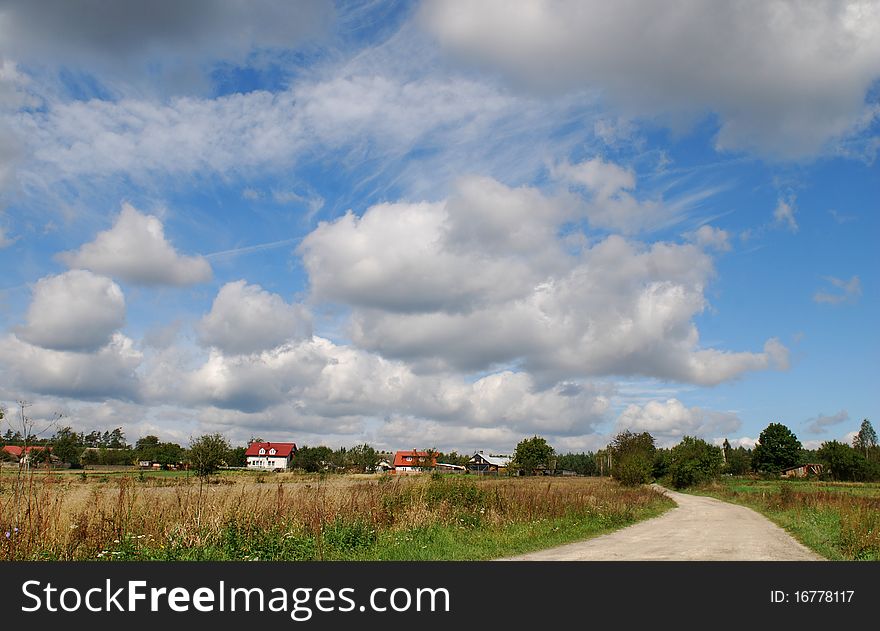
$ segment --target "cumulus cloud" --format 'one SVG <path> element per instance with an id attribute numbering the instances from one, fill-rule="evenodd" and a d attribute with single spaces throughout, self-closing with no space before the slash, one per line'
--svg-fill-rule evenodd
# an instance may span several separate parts
<path id="1" fill-rule="evenodd" d="M 61 253 L 57 257 L 70 267 L 85 268 L 135 284 L 152 285 L 189 285 L 208 281 L 211 277 L 211 267 L 203 257 L 180 255 L 165 237 L 163 224 L 158 217 L 143 214 L 126 202 L 112 228 L 99 233 L 94 241 L 83 245 L 79 250 Z"/>
<path id="2" fill-rule="evenodd" d="M 807 420 L 804 422 L 809 432 L 816 434 L 826 433 L 828 427 L 842 423 L 850 419 L 847 410 L 841 410 L 835 414 L 831 415 L 820 414 Z"/>
<path id="3" fill-rule="evenodd" d="M 106 398 L 137 399 L 139 395 L 139 380 L 135 372 L 142 362 L 142 354 L 134 348 L 133 341 L 120 333 L 114 333 L 107 344 L 92 352 L 65 351 L 48 349 L 28 343 L 11 334 L 0 339 L 0 362 L 3 366 L 2 371 L 9 383 L 14 384 L 23 391 L 86 400 L 98 400 Z"/>
<path id="4" fill-rule="evenodd" d="M 519 433 L 544 432 L 561 435 L 589 433 L 603 418 L 610 405 L 607 390 L 582 382 L 561 383 L 542 389 L 528 373 L 504 371 L 470 381 L 454 374 L 418 375 L 407 364 L 317 337 L 248 355 L 226 355 L 215 349 L 205 363 L 192 369 L 174 363 L 154 366 L 146 375 L 145 397 L 191 406 L 203 406 L 243 412 L 257 423 L 265 423 L 284 409 L 288 424 L 319 433 L 323 424 L 330 434 L 340 425 L 361 424 L 367 419 L 381 419 L 400 415 L 458 427 L 506 428 Z"/>
<path id="5" fill-rule="evenodd" d="M 281 296 L 263 290 L 260 286 L 248 284 L 243 280 L 225 284 L 214 299 L 211 310 L 202 320 L 199 326 L 200 339 L 203 343 L 231 354 L 245 354 L 271 349 L 291 340 L 311 336 L 311 321 L 308 313 L 302 305 L 286 303 Z"/>
<path id="6" fill-rule="evenodd" d="M 357 345 L 384 355 L 417 363 L 421 369 L 484 370 L 515 361 L 550 382 L 574 376 L 605 375 L 643 375 L 709 385 L 723 382 L 748 371 L 787 367 L 787 351 L 777 340 L 768 340 L 762 353 L 734 352 L 702 348 L 692 318 L 707 306 L 703 291 L 714 274 L 711 256 L 694 244 L 656 243 L 650 246 L 612 235 L 574 254 L 564 252 L 555 234 L 567 216 L 564 206 L 555 206 L 528 189 L 509 189 L 489 180 L 470 180 L 471 188 L 488 187 L 495 204 L 480 204 L 481 197 L 468 187 L 458 191 L 456 200 L 427 204 L 385 204 L 369 208 L 360 219 L 351 214 L 320 226 L 304 240 L 300 248 L 316 299 L 330 299 L 354 307 L 350 334 Z M 513 233 L 520 224 L 543 224 L 523 238 Z M 512 209 L 510 222 L 496 220 L 506 209 Z M 532 215 L 515 209 L 533 207 Z"/>
<path id="7" fill-rule="evenodd" d="M 31 302 L 26 315 L 26 323 L 18 332 L 22 339 L 43 348 L 62 351 L 88 351 L 95 350 L 107 344 L 116 330 L 123 326 L 125 319 L 125 300 L 120 287 L 110 279 L 84 270 L 72 270 L 60 275 L 43 277 L 34 285 Z"/>
<path id="8" fill-rule="evenodd" d="M 665 401 L 651 401 L 642 406 L 633 404 L 624 409 L 617 420 L 617 431 L 629 430 L 637 433 L 650 432 L 660 444 L 666 446 L 676 444 L 685 434 L 711 440 L 715 437 L 737 431 L 742 423 L 735 413 L 706 410 L 699 407 L 688 408 L 680 400 L 672 398 Z"/>
<path id="9" fill-rule="evenodd" d="M 581 1 L 543 2 L 453 2 L 430 0 L 421 7 L 421 23 L 446 49 L 465 60 L 489 66 L 540 90 L 566 90 L 592 87 L 602 91 L 609 100 L 640 114 L 701 115 L 710 110 L 719 115 L 720 127 L 716 141 L 719 148 L 753 150 L 789 159 L 814 154 L 829 142 L 864 125 L 866 93 L 880 73 L 880 9 L 875 3 L 826 1 L 807 4 L 792 1 L 719 4 L 707 0 L 658 3 Z"/>
<path id="10" fill-rule="evenodd" d="M 560 254 L 553 231 L 566 215 L 565 207 L 530 188 L 511 189 L 487 178 L 467 178 L 460 181 L 455 196 L 445 203 L 398 203 L 373 206 L 359 218 L 350 213 L 330 223 L 324 222 L 304 239 L 298 250 L 308 270 L 312 289 L 317 299 L 401 312 L 466 311 L 480 305 L 524 295 L 541 278 L 541 271 L 558 267 Z"/>
<path id="11" fill-rule="evenodd" d="M 859 276 L 855 275 L 848 280 L 841 279 L 829 276 L 823 278 L 834 288 L 830 291 L 826 290 L 821 290 L 816 292 L 813 297 L 814 302 L 822 304 L 839 304 L 857 301 L 862 294 L 861 282 Z"/>

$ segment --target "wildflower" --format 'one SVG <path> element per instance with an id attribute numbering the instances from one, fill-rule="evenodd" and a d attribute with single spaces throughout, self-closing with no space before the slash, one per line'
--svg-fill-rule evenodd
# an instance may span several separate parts
<path id="1" fill-rule="evenodd" d="M 5 536 L 8 540 L 12 534 L 8 531 L 5 532 Z"/>

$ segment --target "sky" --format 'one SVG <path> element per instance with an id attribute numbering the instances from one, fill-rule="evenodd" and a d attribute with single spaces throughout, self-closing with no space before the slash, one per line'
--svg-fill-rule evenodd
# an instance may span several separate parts
<path id="1" fill-rule="evenodd" d="M 130 443 L 149 433 L 182 444 L 203 433 L 220 432 L 235 445 L 254 437 L 299 444 L 510 453 L 522 438 L 541 435 L 559 452 L 600 449 L 620 430 L 649 431 L 660 446 L 672 446 L 685 435 L 750 447 L 770 422 L 785 423 L 807 447 L 852 437 L 865 417 L 877 423 L 880 198 L 880 2 L 674 0 L 661 3 L 572 0 L 373 2 L 207 1 L 0 0 L 0 399 L 14 428 L 22 400 L 35 429 L 107 430 L 122 426 Z"/>

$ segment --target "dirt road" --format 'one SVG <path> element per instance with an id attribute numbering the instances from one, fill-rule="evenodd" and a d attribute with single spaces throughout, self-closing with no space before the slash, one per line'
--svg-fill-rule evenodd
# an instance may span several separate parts
<path id="1" fill-rule="evenodd" d="M 823 559 L 795 540 L 782 529 L 752 510 L 711 498 L 695 496 L 664 490 L 679 506 L 661 516 L 597 538 L 532 553 L 504 560 L 821 560 Z"/>

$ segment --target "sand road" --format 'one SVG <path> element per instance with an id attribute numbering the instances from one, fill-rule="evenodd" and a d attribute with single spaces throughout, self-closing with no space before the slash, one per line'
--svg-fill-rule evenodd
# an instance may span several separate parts
<path id="1" fill-rule="evenodd" d="M 822 558 L 798 542 L 782 529 L 751 509 L 710 498 L 679 493 L 660 488 L 679 505 L 658 518 L 645 521 L 615 532 L 588 540 L 510 558 L 505 560 L 557 560 L 561 561 L 584 560 L 725 560 L 778 561 L 823 560 Z"/>

